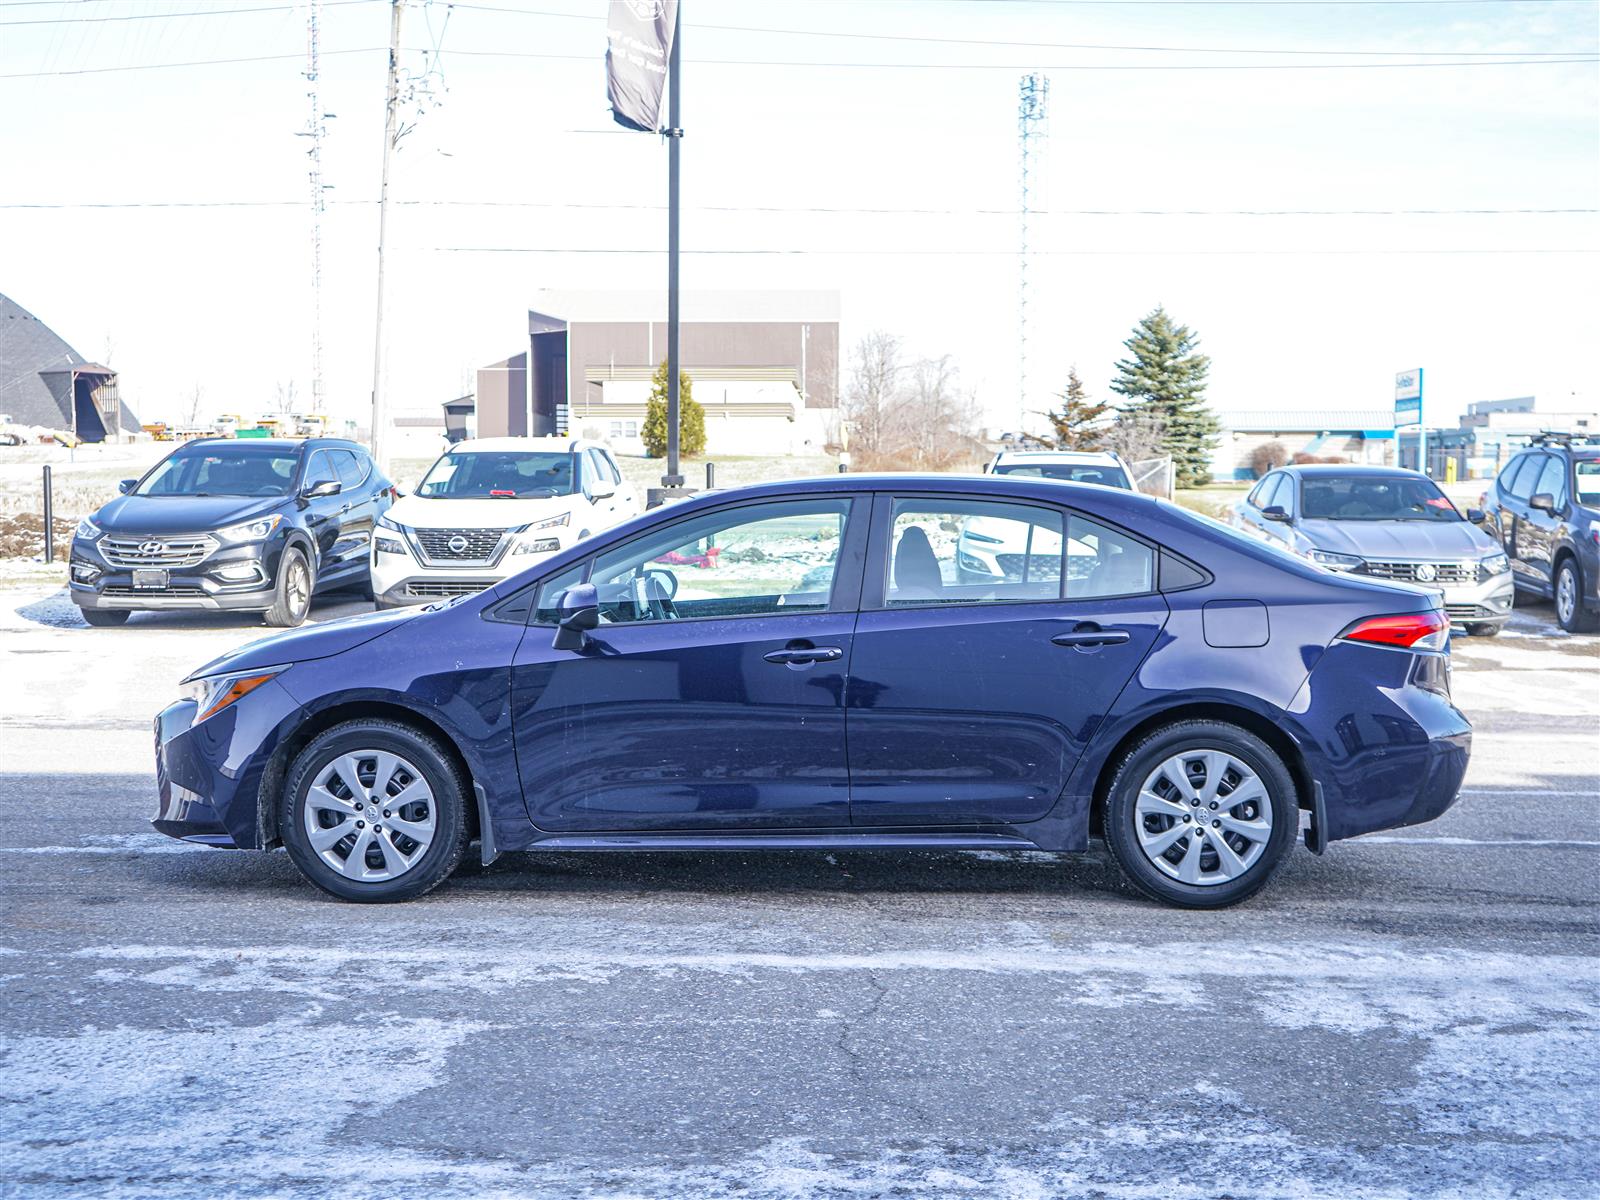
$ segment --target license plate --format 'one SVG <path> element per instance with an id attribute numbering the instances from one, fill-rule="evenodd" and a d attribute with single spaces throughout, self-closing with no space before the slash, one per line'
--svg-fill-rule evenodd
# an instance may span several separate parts
<path id="1" fill-rule="evenodd" d="M 136 589 L 149 589 L 154 590 L 165 589 L 169 586 L 170 574 L 169 570 L 162 568 L 145 568 L 132 570 L 132 586 Z"/>

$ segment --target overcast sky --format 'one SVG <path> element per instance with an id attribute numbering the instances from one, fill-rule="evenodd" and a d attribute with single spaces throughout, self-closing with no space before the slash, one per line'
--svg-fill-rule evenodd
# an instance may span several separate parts
<path id="1" fill-rule="evenodd" d="M 1600 7 L 1591 0 L 1345 0 L 1341 3 L 1180 0 L 684 0 L 684 202 L 685 288 L 836 288 L 842 293 L 848 342 L 872 328 L 900 334 L 912 354 L 952 354 L 998 426 L 1014 426 L 1017 409 L 1018 79 L 1026 69 L 1047 72 L 1053 89 L 1035 196 L 1029 409 L 1047 407 L 1071 363 L 1102 396 L 1132 324 L 1159 302 L 1197 331 L 1214 362 L 1210 399 L 1217 409 L 1386 408 L 1397 369 L 1426 367 L 1430 421 L 1448 423 L 1468 401 L 1534 394 L 1551 409 L 1576 392 L 1595 405 L 1600 317 Z M 174 415 L 197 384 L 210 412 L 258 413 L 286 382 L 310 393 L 310 296 L 304 6 L 271 0 L 0 0 L 0 103 L 6 112 L 0 206 L 0 288 L 95 360 L 109 356 L 142 419 Z M 413 106 L 392 182 L 387 380 L 397 410 L 425 411 L 471 387 L 473 368 L 523 348 L 527 305 L 536 288 L 664 288 L 665 150 L 658 138 L 612 126 L 605 101 L 603 0 L 410 0 L 404 18 L 405 65 L 439 103 Z M 328 113 L 323 287 L 324 373 L 331 414 L 362 417 L 370 392 L 387 0 L 323 0 L 322 106 Z M 204 202 L 220 207 L 87 207 Z"/>

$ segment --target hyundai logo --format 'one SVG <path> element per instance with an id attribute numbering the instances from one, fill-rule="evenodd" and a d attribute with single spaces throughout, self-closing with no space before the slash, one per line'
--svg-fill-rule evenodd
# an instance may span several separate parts
<path id="1" fill-rule="evenodd" d="M 459 555 L 465 552 L 469 546 L 469 541 L 467 537 L 460 534 L 452 536 L 446 544 L 451 552 Z"/>
<path id="2" fill-rule="evenodd" d="M 146 555 L 158 555 L 164 553 L 167 548 L 164 542 L 153 540 L 140 543 L 139 550 L 140 553 Z"/>

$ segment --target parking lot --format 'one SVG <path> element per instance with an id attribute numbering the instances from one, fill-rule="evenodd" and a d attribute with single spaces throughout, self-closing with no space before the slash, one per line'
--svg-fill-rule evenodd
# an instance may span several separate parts
<path id="1" fill-rule="evenodd" d="M 1101 856 L 946 854 L 511 855 L 405 907 L 341 906 L 302 883 L 282 853 L 213 852 L 153 834 L 150 718 L 194 665 L 266 632 L 248 617 L 139 614 L 124 629 L 88 630 L 59 591 L 14 586 L 0 595 L 0 1122 L 0 1196 L 79 1196 L 966 1197 L 1591 1196 L 1600 1058 L 1595 882 L 1600 853 L 1600 638 L 1560 636 L 1547 605 L 1524 608 L 1500 639 L 1455 641 L 1455 695 L 1477 732 L 1463 799 L 1435 824 L 1294 854 L 1267 892 L 1240 908 L 1211 913 L 1171 911 L 1135 897 Z M 365 607 L 338 601 L 315 609 L 320 621 Z"/>

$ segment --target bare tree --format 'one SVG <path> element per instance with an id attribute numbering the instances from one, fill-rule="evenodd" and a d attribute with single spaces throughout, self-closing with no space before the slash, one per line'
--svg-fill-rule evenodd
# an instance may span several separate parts
<path id="1" fill-rule="evenodd" d="M 280 382 L 276 385 L 275 408 L 276 416 L 286 416 L 292 414 L 296 404 L 296 383 L 292 380 Z"/>
<path id="2" fill-rule="evenodd" d="M 1166 424 L 1157 418 L 1140 413 L 1125 413 L 1119 415 L 1102 437 L 1102 447 L 1116 453 L 1129 463 L 1161 457 L 1167 452 L 1163 449 Z"/>
<path id="3" fill-rule="evenodd" d="M 896 409 L 896 439 L 903 448 L 902 455 L 915 469 L 941 471 L 970 460 L 979 417 L 975 397 L 960 387 L 959 374 L 949 355 L 919 360 L 911 369 L 905 396 Z"/>
<path id="4" fill-rule="evenodd" d="M 184 403 L 184 423 L 187 428 L 195 428 L 199 422 L 199 415 L 203 399 L 203 387 L 197 381 Z"/>
<path id="5" fill-rule="evenodd" d="M 850 422 L 852 445 L 859 454 L 870 459 L 891 452 L 890 431 L 901 390 L 905 368 L 901 361 L 899 340 L 891 334 L 877 330 L 860 339 L 852 350 L 851 372 L 844 399 L 845 418 Z"/>

